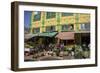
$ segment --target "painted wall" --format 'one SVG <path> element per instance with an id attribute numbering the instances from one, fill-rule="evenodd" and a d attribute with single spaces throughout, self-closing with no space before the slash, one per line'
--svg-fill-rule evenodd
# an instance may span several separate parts
<path id="1" fill-rule="evenodd" d="M 46 16 L 46 12 L 41 12 L 41 16 L 40 20 L 36 21 L 34 21 L 34 12 L 32 12 L 32 17 L 31 22 L 32 20 L 31 25 L 31 31 L 30 29 L 31 33 L 33 33 L 33 29 L 36 28 L 40 28 L 40 32 L 46 32 L 46 27 L 49 26 L 55 26 L 56 27 L 56 31 L 62 31 L 61 28 L 62 25 L 66 25 L 73 24 L 74 28 L 74 31 L 76 31 L 80 29 L 80 24 L 86 23 L 90 23 L 90 14 L 85 14 L 73 13 L 73 15 L 69 16 L 62 16 L 62 13 L 60 13 L 56 12 L 56 16 L 53 18 L 51 18 L 47 19 Z"/>

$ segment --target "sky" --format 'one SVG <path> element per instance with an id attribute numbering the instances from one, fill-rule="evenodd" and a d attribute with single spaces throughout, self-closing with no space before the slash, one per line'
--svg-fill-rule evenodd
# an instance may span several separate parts
<path id="1" fill-rule="evenodd" d="M 31 19 L 32 11 L 24 11 L 24 26 L 28 28 L 29 28 L 31 23 Z"/>

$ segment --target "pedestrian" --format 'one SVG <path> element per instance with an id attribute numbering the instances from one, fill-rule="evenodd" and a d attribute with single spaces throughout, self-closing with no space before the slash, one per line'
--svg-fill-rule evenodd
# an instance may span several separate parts
<path id="1" fill-rule="evenodd" d="M 61 47 L 61 51 L 64 51 L 64 43 L 63 43 L 59 46 Z"/>

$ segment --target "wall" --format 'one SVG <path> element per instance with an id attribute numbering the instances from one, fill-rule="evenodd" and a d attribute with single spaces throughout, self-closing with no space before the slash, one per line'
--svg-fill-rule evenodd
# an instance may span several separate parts
<path id="1" fill-rule="evenodd" d="M 72 25 L 73 25 L 74 29 L 74 31 L 79 30 L 81 25 L 81 24 L 86 23 L 90 23 L 90 15 L 88 14 L 72 13 L 74 14 L 67 16 L 69 15 L 65 16 L 62 16 L 62 12 L 58 12 L 60 13 L 56 12 L 55 15 L 55 17 L 47 19 L 46 16 L 46 12 L 41 12 L 41 13 L 40 17 L 41 15 L 40 20 L 34 21 L 33 22 L 34 16 L 34 12 L 32 12 L 31 21 L 31 30 L 30 28 L 32 34 L 34 31 L 33 32 L 34 28 L 39 28 L 40 30 L 40 32 L 46 32 L 46 28 L 52 26 L 54 26 L 55 30 L 56 31 L 62 31 L 62 25 L 67 25 L 65 24 Z M 78 27 L 77 25 L 78 23 Z M 60 26 L 60 30 L 59 29 Z M 79 28 L 76 28 L 77 27 Z"/>
<path id="2" fill-rule="evenodd" d="M 0 73 L 14 73 L 14 72 L 10 70 L 10 62 L 11 56 L 10 58 L 11 50 L 11 45 L 10 47 L 11 43 L 11 37 L 10 39 L 11 35 L 10 37 L 11 33 L 11 16 L 10 7 L 11 9 L 10 3 L 15 0 L 0 0 Z M 34 71 L 34 73 L 43 73 L 41 72 L 46 73 L 58 73 L 56 72 L 61 73 L 99 73 L 100 71 L 100 63 L 99 61 L 99 66 L 97 67 L 92 67 L 82 68 L 64 69 L 46 70 Z M 97 9 L 100 9 L 100 3 L 99 5 L 100 1 L 100 0 L 21 0 L 24 1 L 40 2 L 55 3 L 70 4 L 88 5 L 98 6 L 99 8 Z M 24 73 L 33 73 L 33 71 L 27 71 L 25 72 L 21 72 Z M 100 45 L 98 48 L 98 53 L 100 50 Z M 98 14 L 98 19 L 100 18 L 100 14 Z M 98 33 L 98 37 L 100 37 L 100 33 Z M 99 40 L 98 43 L 100 43 L 100 38 L 97 39 Z M 99 12 L 97 13 L 100 13 L 100 10 L 98 10 Z M 98 29 L 100 26 L 100 25 L 98 25 Z M 98 59 L 100 62 L 100 57 Z M 100 31 L 100 29 L 97 30 Z M 100 53 L 98 54 L 99 56 L 100 54 Z M 98 24 L 100 23 L 99 21 Z"/>

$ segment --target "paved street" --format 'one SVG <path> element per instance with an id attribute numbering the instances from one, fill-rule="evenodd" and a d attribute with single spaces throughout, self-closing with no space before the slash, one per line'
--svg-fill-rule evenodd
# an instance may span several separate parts
<path id="1" fill-rule="evenodd" d="M 57 57 L 59 56 L 53 56 L 47 55 L 49 56 L 44 56 L 38 57 L 38 58 L 34 60 L 39 61 L 40 61 L 53 60 L 66 60 L 64 59 L 68 60 L 66 59 L 70 60 L 68 59 L 74 59 L 74 56 L 68 55 L 70 56 Z M 25 60 L 28 61 L 33 61 L 34 59 L 33 60 L 32 56 L 29 56 L 25 57 Z"/>
<path id="2" fill-rule="evenodd" d="M 55 56 L 48 56 L 50 55 L 47 56 L 39 57 L 38 60 L 62 60 L 64 58 Z"/>

